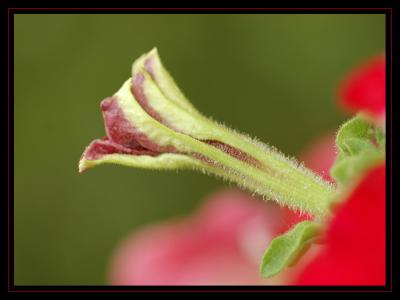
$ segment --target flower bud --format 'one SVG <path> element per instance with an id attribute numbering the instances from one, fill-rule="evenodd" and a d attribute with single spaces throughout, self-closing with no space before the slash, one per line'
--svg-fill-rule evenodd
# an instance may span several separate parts
<path id="1" fill-rule="evenodd" d="M 334 188 L 313 173 L 292 160 L 285 157 L 278 151 L 203 116 L 185 97 L 162 64 L 155 48 L 135 61 L 132 68 L 132 75 L 113 96 L 105 99 L 101 104 L 105 126 L 106 137 L 95 140 L 87 147 L 82 156 L 79 165 L 80 172 L 97 165 L 105 163 L 121 164 L 127 166 L 157 169 L 196 169 L 225 178 L 267 198 L 274 199 L 283 204 L 318 215 L 325 213 Z"/>

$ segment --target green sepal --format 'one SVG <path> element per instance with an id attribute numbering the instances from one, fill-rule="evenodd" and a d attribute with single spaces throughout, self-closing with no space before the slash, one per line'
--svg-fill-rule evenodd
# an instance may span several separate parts
<path id="1" fill-rule="evenodd" d="M 371 123 L 362 115 L 358 115 L 342 125 L 337 134 L 336 141 L 336 145 L 338 149 L 338 155 L 330 172 L 331 176 L 336 180 L 339 185 L 345 185 L 352 180 L 366 169 L 384 160 L 385 158 L 385 135 L 382 130 Z"/>
<path id="2" fill-rule="evenodd" d="M 261 274 L 265 277 L 270 277 L 277 274 L 282 271 L 285 267 L 293 265 L 306 251 L 310 247 L 312 243 L 319 239 L 321 235 L 321 225 L 315 222 L 309 221 L 304 221 L 296 224 L 294 227 L 284 234 L 281 235 L 272 240 L 262 258 L 260 269 Z"/>

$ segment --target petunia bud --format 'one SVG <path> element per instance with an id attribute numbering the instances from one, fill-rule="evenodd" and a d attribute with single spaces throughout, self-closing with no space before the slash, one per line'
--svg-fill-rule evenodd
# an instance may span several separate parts
<path id="1" fill-rule="evenodd" d="M 276 200 L 282 204 L 319 216 L 326 213 L 335 188 L 292 159 L 287 158 L 276 150 L 207 118 L 197 111 L 180 90 L 160 61 L 156 48 L 135 61 L 132 68 L 132 75 L 113 96 L 104 100 L 101 104 L 107 137 L 93 141 L 85 150 L 79 164 L 80 172 L 97 165 L 105 163 L 121 164 L 127 166 L 157 169 L 196 169 L 225 178 L 267 198 Z"/>

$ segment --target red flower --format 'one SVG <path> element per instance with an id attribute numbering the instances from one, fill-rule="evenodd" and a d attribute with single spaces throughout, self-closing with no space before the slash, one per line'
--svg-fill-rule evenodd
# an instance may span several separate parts
<path id="1" fill-rule="evenodd" d="M 326 235 L 326 244 L 318 255 L 305 269 L 296 282 L 299 285 L 385 285 L 385 165 L 383 164 L 369 171 L 342 204 L 335 212 L 335 216 L 329 225 Z"/>
<path id="2" fill-rule="evenodd" d="M 326 243 L 318 254 L 304 270 L 295 283 L 299 285 L 385 285 L 385 279 L 385 190 L 385 162 L 363 174 L 358 184 L 337 209 L 334 217 L 328 225 L 326 236 Z M 386 92 L 385 79 L 385 57 L 380 55 L 353 71 L 344 81 L 339 91 L 340 103 L 346 108 L 355 112 L 360 110 L 365 112 L 379 122 L 385 115 L 385 96 Z"/>
<path id="3" fill-rule="evenodd" d="M 386 77 L 385 56 L 382 54 L 366 62 L 357 68 L 344 79 L 339 88 L 339 103 L 347 110 L 353 113 L 363 111 L 377 119 L 381 119 L 385 115 L 386 92 Z"/>

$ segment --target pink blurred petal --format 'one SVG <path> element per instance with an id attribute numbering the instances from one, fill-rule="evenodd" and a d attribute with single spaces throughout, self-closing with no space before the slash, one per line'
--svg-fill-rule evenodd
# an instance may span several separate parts
<path id="1" fill-rule="evenodd" d="M 330 169 L 334 163 L 337 153 L 335 142 L 335 133 L 333 132 L 331 133 L 327 133 L 321 136 L 310 144 L 304 149 L 300 155 L 300 158 L 304 161 L 304 165 L 308 168 L 312 170 L 324 178 L 324 179 L 332 181 L 333 180 L 330 175 Z"/>
<path id="2" fill-rule="evenodd" d="M 260 277 L 258 269 L 259 259 L 269 242 L 282 227 L 282 219 L 279 214 L 279 207 L 273 203 L 265 203 L 260 200 L 252 199 L 245 193 L 235 190 L 223 190 L 211 196 L 195 214 L 186 218 L 149 226 L 134 233 L 121 243 L 114 254 L 111 264 L 110 280 L 113 285 L 193 285 L 200 284 L 204 285 L 217 284 L 266 284 L 265 280 Z"/>

